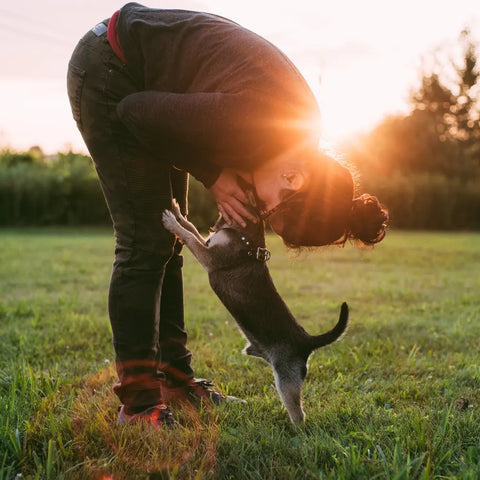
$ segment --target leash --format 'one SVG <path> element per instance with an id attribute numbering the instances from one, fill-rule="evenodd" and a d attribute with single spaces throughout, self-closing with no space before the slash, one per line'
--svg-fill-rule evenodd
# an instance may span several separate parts
<path id="1" fill-rule="evenodd" d="M 249 203 L 256 211 L 259 217 L 263 220 L 267 219 L 276 212 L 280 209 L 284 207 L 291 199 L 301 192 L 295 191 L 285 198 L 278 204 L 269 210 L 266 210 L 262 201 L 258 198 L 255 187 L 254 185 L 248 182 L 240 176 L 237 176 L 237 181 L 242 189 L 245 193 L 248 199 Z"/>

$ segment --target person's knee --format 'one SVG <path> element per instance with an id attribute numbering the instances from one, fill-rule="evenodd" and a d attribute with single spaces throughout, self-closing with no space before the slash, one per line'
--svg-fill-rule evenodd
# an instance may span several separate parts
<path id="1" fill-rule="evenodd" d="M 175 237 L 168 232 L 161 232 L 155 235 L 153 231 L 148 235 L 137 235 L 130 241 L 126 242 L 117 240 L 115 255 L 115 262 L 118 269 L 127 270 L 158 271 L 162 271 L 173 256 L 179 256 L 175 252 L 177 249 L 175 241 Z"/>
<path id="2" fill-rule="evenodd" d="M 169 271 L 175 270 L 177 271 L 181 271 L 183 266 L 183 255 L 180 254 L 183 248 L 183 244 L 177 239 L 173 247 L 173 252 L 165 268 Z"/>

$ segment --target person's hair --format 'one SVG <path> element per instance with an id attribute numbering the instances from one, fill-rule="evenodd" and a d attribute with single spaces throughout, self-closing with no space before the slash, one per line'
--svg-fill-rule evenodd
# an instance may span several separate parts
<path id="1" fill-rule="evenodd" d="M 366 194 L 354 198 L 355 188 L 353 176 L 350 170 L 325 154 L 318 154 L 306 164 L 306 187 L 288 200 L 287 197 L 292 195 L 291 191 L 285 190 L 281 192 L 281 196 L 286 200 L 281 209 L 276 215 L 281 215 L 283 226 L 281 236 L 285 244 L 290 247 L 311 247 L 329 245 L 342 245 L 348 240 L 358 240 L 367 245 L 372 245 L 379 242 L 384 238 L 386 231 L 386 225 L 389 217 L 387 208 L 381 204 L 376 197 Z"/>

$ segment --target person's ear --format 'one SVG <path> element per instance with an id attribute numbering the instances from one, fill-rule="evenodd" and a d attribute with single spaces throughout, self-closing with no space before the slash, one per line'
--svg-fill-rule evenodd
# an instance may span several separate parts
<path id="1" fill-rule="evenodd" d="M 282 182 L 284 187 L 296 191 L 300 191 L 304 186 L 306 182 L 305 175 L 303 171 L 295 170 L 290 170 L 283 173 L 282 176 Z"/>

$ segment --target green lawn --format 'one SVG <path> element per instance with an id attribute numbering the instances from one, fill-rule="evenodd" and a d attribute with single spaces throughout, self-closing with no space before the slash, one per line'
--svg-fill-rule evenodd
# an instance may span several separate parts
<path id="1" fill-rule="evenodd" d="M 339 342 L 313 354 L 303 393 L 307 422 L 303 429 L 292 428 L 274 387 L 272 373 L 266 364 L 240 353 L 246 342 L 208 285 L 206 274 L 187 251 L 185 255 L 186 316 L 197 376 L 213 379 L 221 390 L 246 398 L 249 405 L 214 411 L 179 412 L 184 427 L 172 433 L 137 427 L 118 427 L 114 424 L 117 402 L 110 390 L 115 378 L 106 299 L 112 260 L 113 240 L 109 230 L 0 230 L 0 479 L 174 479 L 193 478 L 248 479 L 480 479 L 480 234 L 391 232 L 375 249 L 359 249 L 349 245 L 298 254 L 288 252 L 276 237 L 267 239 L 272 255 L 269 265 L 277 288 L 299 320 L 310 333 L 322 333 L 336 322 L 341 301 L 349 302 L 352 319 L 346 336 Z"/>

